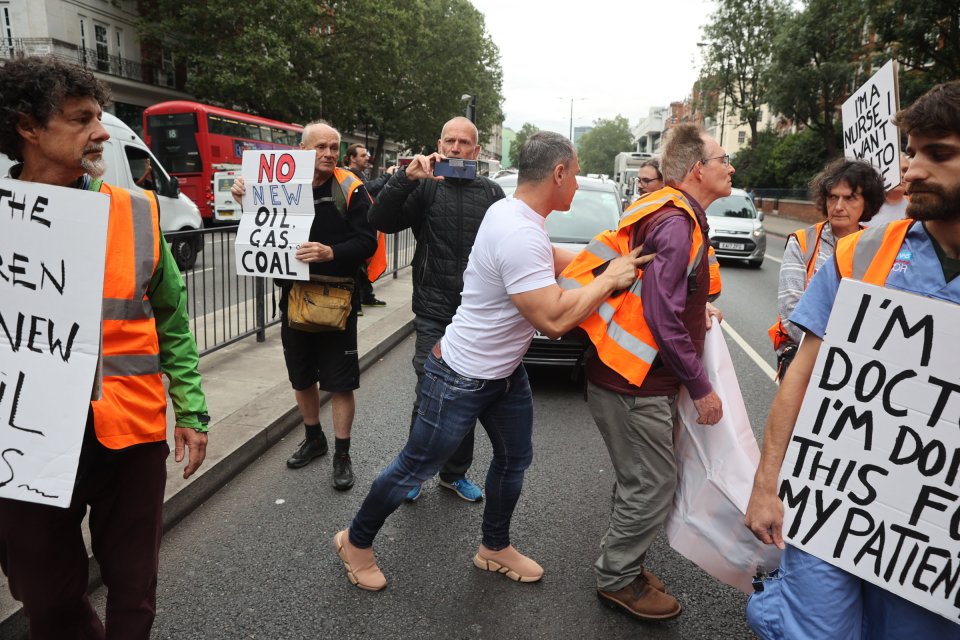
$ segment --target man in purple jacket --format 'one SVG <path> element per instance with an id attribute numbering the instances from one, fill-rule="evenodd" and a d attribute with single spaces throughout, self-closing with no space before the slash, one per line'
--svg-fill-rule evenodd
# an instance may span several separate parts
<path id="1" fill-rule="evenodd" d="M 704 249 L 709 245 L 705 208 L 717 199 L 731 194 L 731 176 L 735 171 L 722 147 L 697 126 L 685 124 L 672 129 L 663 151 L 662 171 L 665 184 L 681 191 L 697 216 L 699 231 L 688 214 L 670 215 L 671 204 L 640 219 L 633 237 L 642 239 L 643 254 L 655 254 L 655 258 L 645 269 L 640 296 L 643 306 L 643 318 L 660 350 L 641 386 L 631 385 L 623 376 L 593 355 L 586 364 L 589 407 L 607 447 L 617 477 L 609 528 L 601 543 L 602 552 L 595 564 L 598 594 L 602 602 L 644 620 L 661 620 L 678 616 L 682 609 L 677 599 L 665 592 L 663 582 L 644 567 L 645 555 L 670 509 L 677 481 L 672 438 L 677 395 L 682 384 L 688 390 L 699 413 L 700 424 L 715 424 L 722 416 L 721 401 L 712 388 L 700 359 L 705 332 L 710 322 L 707 312 L 709 289 L 709 268 L 706 252 L 688 273 L 694 233 L 701 233 Z"/>

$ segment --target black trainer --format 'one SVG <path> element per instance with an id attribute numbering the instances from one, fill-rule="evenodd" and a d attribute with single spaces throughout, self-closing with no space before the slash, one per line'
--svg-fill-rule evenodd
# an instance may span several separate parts
<path id="1" fill-rule="evenodd" d="M 343 491 L 351 488 L 354 484 L 354 475 L 352 469 L 352 462 L 349 453 L 336 453 L 333 459 L 333 487 L 337 490 Z"/>
<path id="2" fill-rule="evenodd" d="M 383 301 L 378 299 L 374 296 L 371 296 L 362 300 L 362 306 L 382 307 L 387 305 L 387 303 Z"/>
<path id="3" fill-rule="evenodd" d="M 301 468 L 317 457 L 325 455 L 329 449 L 325 435 L 321 432 L 319 437 L 311 439 L 305 439 L 300 445 L 296 452 L 288 459 L 286 463 L 289 468 Z"/>

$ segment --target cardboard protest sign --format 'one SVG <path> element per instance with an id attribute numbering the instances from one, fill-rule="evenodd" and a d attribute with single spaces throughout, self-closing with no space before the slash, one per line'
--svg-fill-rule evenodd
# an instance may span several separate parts
<path id="1" fill-rule="evenodd" d="M 887 192 L 901 183 L 899 130 L 889 121 L 899 108 L 897 63 L 891 60 L 886 64 L 843 103 L 842 108 L 844 151 L 846 157 L 867 161 L 882 175 Z"/>
<path id="2" fill-rule="evenodd" d="M 786 509 L 784 531 L 790 543 L 822 559 L 956 622 L 960 617 L 960 369 L 956 364 L 960 337 L 960 309 L 958 305 L 845 279 L 841 284 L 781 472 L 780 494 Z"/>
<path id="3" fill-rule="evenodd" d="M 0 181 L 0 497 L 65 507 L 71 502 L 81 446 L 100 352 L 103 284 L 110 197 L 97 193 L 5 179 Z"/>
<path id="4" fill-rule="evenodd" d="M 244 275 L 302 280 L 309 280 L 309 265 L 294 258 L 298 245 L 308 240 L 314 214 L 312 183 L 316 151 L 273 150 L 269 151 L 244 151 L 242 159 L 241 172 L 247 188 L 242 204 L 242 215 L 238 228 L 235 246 L 235 256 L 238 274 Z"/>

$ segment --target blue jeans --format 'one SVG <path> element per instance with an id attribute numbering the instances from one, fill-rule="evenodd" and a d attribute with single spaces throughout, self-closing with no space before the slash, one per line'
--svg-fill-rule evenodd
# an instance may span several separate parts
<path id="1" fill-rule="evenodd" d="M 490 438 L 494 454 L 485 481 L 485 502 L 482 526 L 482 543 L 490 550 L 500 550 L 510 545 L 509 529 L 512 515 L 521 492 L 524 473 L 532 461 L 532 396 L 526 372 L 521 364 L 508 378 L 493 380 L 474 379 L 460 375 L 431 353 L 425 364 L 420 403 L 417 416 L 407 443 L 395 459 L 379 474 L 350 526 L 350 542 L 359 548 L 369 548 L 388 516 L 400 506 L 409 490 L 437 474 L 478 419 Z"/>

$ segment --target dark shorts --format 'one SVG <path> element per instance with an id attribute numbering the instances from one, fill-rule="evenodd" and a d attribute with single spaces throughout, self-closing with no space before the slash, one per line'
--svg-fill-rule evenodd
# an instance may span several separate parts
<path id="1" fill-rule="evenodd" d="M 304 390 L 318 384 L 320 389 L 331 392 L 350 391 L 358 389 L 360 376 L 357 343 L 357 316 L 355 310 L 349 317 L 346 329 L 342 331 L 312 333 L 288 328 L 285 316 L 281 319 L 281 337 L 288 376 L 294 390 Z"/>

